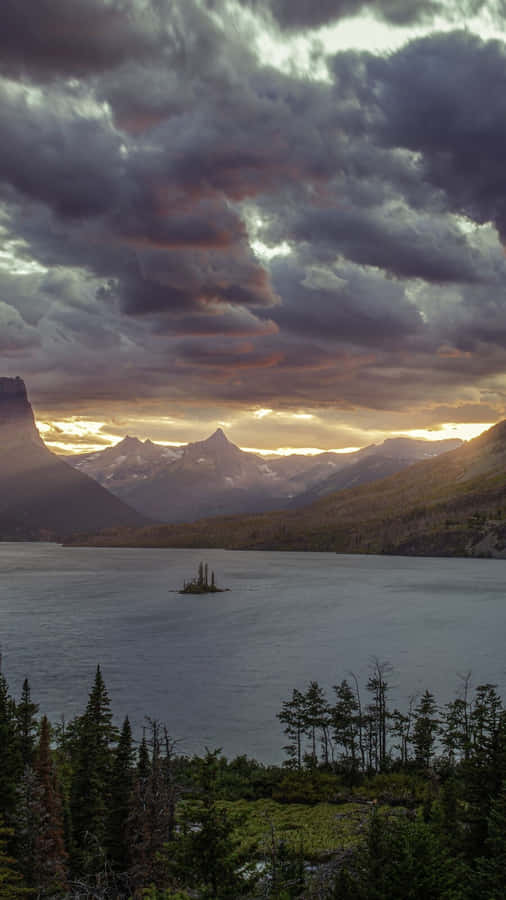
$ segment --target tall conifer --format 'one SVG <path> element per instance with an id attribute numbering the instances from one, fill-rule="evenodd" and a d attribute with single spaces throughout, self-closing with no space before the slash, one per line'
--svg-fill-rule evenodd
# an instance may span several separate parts
<path id="1" fill-rule="evenodd" d="M 22 877 L 16 866 L 16 862 L 7 852 L 7 845 L 12 838 L 13 833 L 12 830 L 5 827 L 0 817 L 0 900 L 20 900 L 32 893 L 24 884 Z"/>
<path id="2" fill-rule="evenodd" d="M 35 760 L 35 770 L 41 789 L 40 801 L 42 825 L 37 844 L 38 864 L 36 873 L 39 888 L 50 894 L 64 892 L 67 886 L 66 866 L 67 858 L 64 840 L 64 818 L 62 800 L 51 754 L 50 741 L 50 725 L 45 715 L 41 721 L 40 739 Z"/>
<path id="3" fill-rule="evenodd" d="M 9 694 L 7 682 L 4 675 L 0 673 L 0 804 L 0 817 L 9 818 L 15 806 L 16 784 L 22 773 L 22 762 L 16 726 L 16 714 L 15 703 Z"/>
<path id="4" fill-rule="evenodd" d="M 95 873 L 103 865 L 105 849 L 107 819 L 110 797 L 110 782 L 113 758 L 111 746 L 116 737 L 116 730 L 112 724 L 112 716 L 109 697 L 98 665 L 96 674 L 85 712 L 78 724 L 71 798 L 71 805 L 73 836 L 76 853 L 74 862 L 86 872 Z"/>
<path id="5" fill-rule="evenodd" d="M 16 717 L 19 745 L 23 767 L 29 766 L 33 766 L 37 724 L 36 716 L 39 709 L 38 705 L 32 702 L 29 680 L 26 677 L 23 682 L 21 698 L 16 707 Z"/>
<path id="6" fill-rule="evenodd" d="M 129 864 L 127 824 L 131 808 L 131 803 L 134 780 L 134 752 L 132 744 L 132 734 L 129 720 L 127 716 L 124 721 L 117 748 L 114 757 L 111 781 L 110 806 L 107 831 L 107 842 L 111 864 L 117 872 L 126 872 Z"/>

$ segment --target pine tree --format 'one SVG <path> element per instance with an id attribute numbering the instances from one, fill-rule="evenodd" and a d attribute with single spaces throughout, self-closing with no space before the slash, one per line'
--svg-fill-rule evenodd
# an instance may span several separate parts
<path id="1" fill-rule="evenodd" d="M 506 896 L 506 781 L 503 785 L 498 795 L 493 802 L 488 820 L 488 832 L 485 847 L 486 856 L 477 860 L 475 881 L 473 897 L 477 900 L 505 900 Z"/>
<path id="2" fill-rule="evenodd" d="M 105 851 L 107 819 L 110 797 L 110 783 L 113 757 L 111 747 L 116 738 L 116 730 L 113 726 L 108 694 L 98 665 L 86 709 L 78 723 L 71 797 L 71 807 L 75 856 L 74 863 L 87 874 L 95 874 L 103 865 Z"/>
<path id="3" fill-rule="evenodd" d="M 36 883 L 37 853 L 37 842 L 42 826 L 42 815 L 41 801 L 42 791 L 39 781 L 31 768 L 27 766 L 18 784 L 16 791 L 16 806 L 12 821 L 14 826 L 16 855 L 20 862 L 19 868 L 28 886 L 35 887 Z"/>
<path id="4" fill-rule="evenodd" d="M 495 686 L 489 683 L 477 686 L 470 713 L 470 726 L 472 753 L 489 754 L 491 750 L 500 725 L 502 709 L 502 703 Z"/>
<path id="5" fill-rule="evenodd" d="M 277 718 L 285 725 L 284 733 L 289 737 L 290 743 L 283 748 L 289 756 L 290 764 L 300 770 L 302 765 L 302 742 L 306 732 L 305 703 L 305 696 L 298 689 L 293 689 L 291 699 L 287 701 L 283 701 L 281 712 L 277 714 Z"/>
<path id="6" fill-rule="evenodd" d="M 51 753 L 50 742 L 51 742 L 49 722 L 45 716 L 41 720 L 40 738 L 35 760 L 35 771 L 41 790 L 40 800 L 41 814 L 41 827 L 36 846 L 38 861 L 35 872 L 38 891 L 42 890 L 51 895 L 65 892 L 67 885 L 66 865 L 67 859 L 64 837 L 64 814 L 62 800 Z"/>
<path id="7" fill-rule="evenodd" d="M 425 768 L 429 768 L 431 763 L 432 758 L 439 726 L 439 718 L 437 712 L 436 702 L 433 694 L 426 690 L 422 696 L 420 702 L 415 710 L 415 719 L 412 742 L 415 750 L 415 758 L 418 765 Z"/>
<path id="8" fill-rule="evenodd" d="M 391 717 L 390 732 L 393 737 L 397 739 L 398 743 L 394 744 L 392 749 L 400 751 L 400 762 L 402 767 L 406 767 L 410 760 L 409 747 L 412 741 L 413 714 L 413 709 L 416 697 L 412 694 L 409 698 L 408 713 L 403 713 L 397 709 L 392 712 Z"/>
<path id="9" fill-rule="evenodd" d="M 323 760 L 327 765 L 329 761 L 329 740 L 328 733 L 331 720 L 330 709 L 323 690 L 316 681 L 310 681 L 304 697 L 304 711 L 305 727 L 311 741 L 311 748 L 310 763 L 313 768 L 318 764 L 318 756 L 316 746 L 316 740 L 318 732 L 320 733 L 323 750 Z"/>
<path id="10" fill-rule="evenodd" d="M 352 783 L 360 767 L 359 730 L 359 724 L 358 720 L 359 712 L 357 700 L 353 691 L 346 678 L 338 685 L 334 686 L 336 701 L 330 712 L 331 713 L 332 735 L 336 744 L 343 749 L 341 761 Z"/>
<path id="11" fill-rule="evenodd" d="M 389 820 L 376 811 L 372 818 L 369 833 L 367 853 L 367 862 L 363 875 L 362 886 L 367 900 L 439 900 L 443 898 L 458 900 L 464 896 L 458 888 L 459 869 L 441 845 L 436 832 L 420 818 L 412 821 Z"/>
<path id="12" fill-rule="evenodd" d="M 199 900 L 234 900 L 250 892 L 255 880 L 253 873 L 247 869 L 245 855 L 239 851 L 239 840 L 236 834 L 237 822 L 233 821 L 228 812 L 216 803 L 216 785 L 218 762 L 218 752 L 207 752 L 205 758 L 199 761 L 200 804 L 187 804 L 181 833 L 169 846 L 168 851 L 172 858 L 167 862 L 172 875 L 185 887 L 198 890 Z"/>
<path id="13" fill-rule="evenodd" d="M 119 740 L 115 753 L 111 780 L 110 803 L 107 831 L 107 844 L 111 863 L 114 869 L 119 872 L 126 872 L 129 864 L 128 849 L 128 838 L 127 829 L 131 806 L 131 798 L 134 782 L 134 752 L 132 744 L 132 734 L 129 720 L 127 716 L 124 721 Z"/>
<path id="14" fill-rule="evenodd" d="M 453 702 L 447 704 L 443 718 L 442 743 L 446 750 L 450 765 L 461 759 L 468 761 L 471 751 L 472 738 L 471 731 L 471 705 L 469 696 L 471 673 L 460 676 L 462 684 L 461 693 Z"/>
<path id="15" fill-rule="evenodd" d="M 368 705 L 369 747 L 368 753 L 369 761 L 369 767 L 376 772 L 384 769 L 387 758 L 387 723 L 390 716 L 387 706 L 387 696 L 390 688 L 385 676 L 392 671 L 391 665 L 387 662 L 374 659 L 371 668 L 370 676 L 367 683 L 367 689 L 372 695 L 372 702 Z"/>
<path id="16" fill-rule="evenodd" d="M 13 834 L 12 830 L 5 827 L 0 818 L 0 900 L 19 900 L 28 896 L 31 892 L 23 882 L 22 876 L 16 866 L 16 860 L 11 857 L 7 852 L 7 844 L 11 841 Z"/>
<path id="17" fill-rule="evenodd" d="M 15 704 L 9 694 L 7 682 L 4 675 L 0 673 L 0 804 L 0 817 L 8 820 L 14 809 L 16 793 L 16 785 L 22 773 L 22 761 L 17 732 L 16 711 Z"/>
<path id="18" fill-rule="evenodd" d="M 147 779 L 151 770 L 151 765 L 148 746 L 146 740 L 145 733 L 143 730 L 143 736 L 139 747 L 137 769 L 137 777 L 142 781 Z"/>
<path id="19" fill-rule="evenodd" d="M 29 682 L 26 677 L 23 682 L 21 698 L 16 707 L 16 716 L 18 736 L 23 768 L 33 765 L 34 756 L 35 740 L 37 729 L 37 723 L 36 716 L 39 709 L 38 705 L 32 702 Z"/>

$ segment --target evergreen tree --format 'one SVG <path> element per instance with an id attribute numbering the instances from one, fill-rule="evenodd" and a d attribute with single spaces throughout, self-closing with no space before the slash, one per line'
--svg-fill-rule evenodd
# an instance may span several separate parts
<path id="1" fill-rule="evenodd" d="M 356 697 L 346 678 L 338 685 L 334 686 L 336 701 L 330 712 L 331 716 L 332 736 L 336 744 L 342 748 L 341 761 L 352 782 L 360 767 L 359 728 L 358 718 L 359 714 L 359 709 Z"/>
<path id="2" fill-rule="evenodd" d="M 107 817 L 110 801 L 110 788 L 113 756 L 111 750 L 111 745 L 116 739 L 116 730 L 112 724 L 112 718 L 109 697 L 98 665 L 86 709 L 78 724 L 71 798 L 71 807 L 75 856 L 74 862 L 80 870 L 90 874 L 96 873 L 103 865 L 105 850 Z"/>
<path id="3" fill-rule="evenodd" d="M 129 720 L 127 716 L 124 721 L 119 740 L 115 753 L 111 779 L 110 802 L 107 831 L 107 843 L 111 863 L 117 872 L 126 872 L 129 866 L 127 829 L 131 806 L 131 799 L 134 783 L 134 752 L 132 744 L 132 734 Z"/>
<path id="4" fill-rule="evenodd" d="M 362 886 L 367 900 L 445 900 L 463 900 L 465 895 L 459 886 L 459 871 L 440 843 L 436 832 L 420 818 L 410 821 L 388 820 L 375 811 L 372 818 L 368 837 L 367 859 Z"/>
<path id="5" fill-rule="evenodd" d="M 496 732 L 480 744 L 476 744 L 461 765 L 460 770 L 465 801 L 463 812 L 466 856 L 470 861 L 484 854 L 488 831 L 488 822 L 491 812 L 492 800 L 499 795 L 506 770 L 506 714 L 503 710 L 499 718 Z"/>
<path id="6" fill-rule="evenodd" d="M 302 765 L 302 742 L 306 732 L 305 697 L 299 690 L 293 689 L 291 699 L 283 702 L 281 712 L 277 714 L 277 718 L 285 725 L 284 733 L 289 737 L 290 743 L 284 747 L 288 755 L 291 764 L 300 770 Z"/>
<path id="7" fill-rule="evenodd" d="M 199 772 L 200 802 L 187 804 L 181 833 L 168 847 L 172 857 L 168 864 L 172 875 L 185 887 L 198 890 L 200 900 L 235 900 L 251 891 L 255 878 L 245 865 L 245 854 L 239 852 L 239 840 L 235 833 L 237 824 L 216 801 L 216 784 L 218 764 L 218 752 L 207 752 L 205 758 L 199 762 Z"/>
<path id="8" fill-rule="evenodd" d="M 439 720 L 435 698 L 432 693 L 426 690 L 422 696 L 420 702 L 415 710 L 415 718 L 412 741 L 415 752 L 415 758 L 418 765 L 427 769 L 430 767 L 439 727 Z"/>
<path id="9" fill-rule="evenodd" d="M 16 707 L 16 716 L 19 745 L 22 761 L 23 768 L 33 765 L 34 755 L 35 741 L 37 729 L 37 723 L 36 716 L 39 709 L 38 705 L 32 702 L 29 682 L 26 677 L 23 682 L 21 698 Z"/>
<path id="10" fill-rule="evenodd" d="M 0 817 L 8 820 L 14 809 L 16 793 L 16 784 L 22 773 L 22 761 L 17 732 L 16 711 L 15 704 L 9 694 L 7 682 L 4 675 L 0 673 Z"/>
<path id="11" fill-rule="evenodd" d="M 328 732 L 331 719 L 330 714 L 330 710 L 323 690 L 316 681 L 311 681 L 304 696 L 304 715 L 305 729 L 311 741 L 311 752 L 309 758 L 311 767 L 315 767 L 318 763 L 317 744 L 317 736 L 320 732 L 323 751 L 323 761 L 328 765 L 329 757 L 329 741 Z"/>
<path id="12" fill-rule="evenodd" d="M 40 738 L 35 760 L 35 771 L 40 787 L 40 829 L 36 843 L 36 859 L 35 874 L 38 893 L 46 893 L 51 896 L 65 892 L 67 885 L 67 877 L 66 873 L 67 855 L 64 838 L 64 815 L 61 795 L 51 754 L 51 742 L 49 722 L 45 716 L 41 720 Z"/>
<path id="13" fill-rule="evenodd" d="M 488 831 L 485 847 L 486 856 L 477 860 L 476 873 L 473 896 L 474 900 L 506 900 L 506 780 L 498 795 L 493 801 L 487 825 Z"/>
<path id="14" fill-rule="evenodd" d="M 147 779 L 151 770 L 151 765 L 148 747 L 145 734 L 145 730 L 143 730 L 143 736 L 139 747 L 137 769 L 137 777 L 141 780 Z"/>
<path id="15" fill-rule="evenodd" d="M 470 717 L 471 748 L 473 753 L 489 754 L 493 746 L 500 725 L 502 709 L 502 703 L 496 689 L 496 685 L 488 683 L 477 686 L 473 703 L 471 708 Z"/>
<path id="16" fill-rule="evenodd" d="M 400 754 L 400 762 L 402 767 L 406 767 L 410 760 L 409 747 L 412 741 L 413 707 L 415 698 L 412 695 L 409 700 L 408 712 L 405 714 L 395 708 L 391 715 L 390 734 L 399 741 L 393 745 L 393 750 L 398 750 Z"/>
<path id="17" fill-rule="evenodd" d="M 452 772 L 443 785 L 433 810 L 433 827 L 437 831 L 441 845 L 447 848 L 448 852 L 455 858 L 460 857 L 463 849 L 463 824 L 461 820 L 460 811 L 462 807 L 462 787 L 461 783 Z"/>
<path id="18" fill-rule="evenodd" d="M 462 683 L 461 694 L 452 702 L 447 704 L 443 720 L 442 742 L 447 754 L 450 764 L 462 759 L 467 761 L 470 755 L 472 742 L 471 723 L 470 682 L 471 674 L 460 676 Z"/>
<path id="19" fill-rule="evenodd" d="M 369 678 L 367 684 L 367 689 L 372 696 L 372 701 L 368 706 L 368 746 L 369 768 L 376 772 L 385 769 L 387 758 L 387 734 L 389 714 L 387 706 L 387 697 L 390 687 L 385 677 L 393 670 L 389 663 L 374 659 L 372 664 Z"/>
<path id="20" fill-rule="evenodd" d="M 13 818 L 15 837 L 15 847 L 16 855 L 19 861 L 19 868 L 28 886 L 35 887 L 36 883 L 36 869 L 38 864 L 37 853 L 37 845 L 42 825 L 42 819 L 41 798 L 42 792 L 40 784 L 33 770 L 27 765 L 16 790 L 16 806 Z"/>
<path id="21" fill-rule="evenodd" d="M 0 818 L 0 900 L 19 900 L 28 896 L 32 892 L 24 885 L 22 876 L 16 866 L 16 861 L 7 853 L 7 845 L 11 841 L 13 834 L 12 830 L 5 827 Z"/>

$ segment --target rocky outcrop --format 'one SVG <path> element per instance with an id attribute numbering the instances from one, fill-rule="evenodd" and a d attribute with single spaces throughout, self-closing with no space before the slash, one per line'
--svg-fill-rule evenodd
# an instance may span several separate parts
<path id="1" fill-rule="evenodd" d="M 24 382 L 21 378 L 4 378 L 0 379 L 0 539 L 58 539 L 74 532 L 87 532 L 108 528 L 140 525 L 145 519 L 90 478 L 74 469 L 50 452 L 43 442 L 38 432 Z"/>

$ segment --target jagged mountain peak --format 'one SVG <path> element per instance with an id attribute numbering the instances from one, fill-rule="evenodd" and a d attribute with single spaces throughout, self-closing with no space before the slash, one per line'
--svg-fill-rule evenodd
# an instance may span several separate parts
<path id="1" fill-rule="evenodd" d="M 228 439 L 223 430 L 219 427 L 207 438 L 200 441 L 193 442 L 188 444 L 185 449 L 185 455 L 192 455 L 196 452 L 201 452 L 208 451 L 214 454 L 234 450 L 242 453 L 239 448 Z"/>
<path id="2" fill-rule="evenodd" d="M 211 442 L 216 443 L 229 444 L 231 443 L 220 426 L 214 432 L 204 443 L 209 443 Z"/>
<path id="3" fill-rule="evenodd" d="M 134 436 L 127 435 L 114 447 L 117 449 L 137 448 L 143 446 L 142 441 L 138 438 Z"/>

